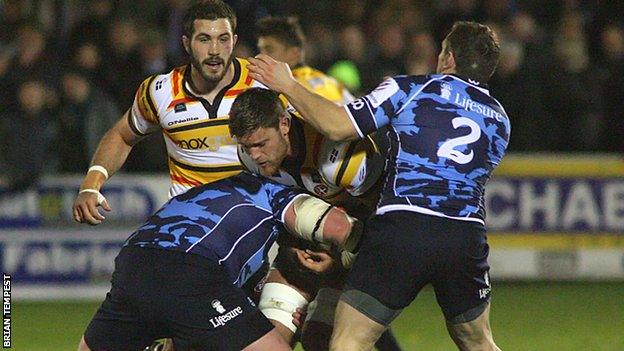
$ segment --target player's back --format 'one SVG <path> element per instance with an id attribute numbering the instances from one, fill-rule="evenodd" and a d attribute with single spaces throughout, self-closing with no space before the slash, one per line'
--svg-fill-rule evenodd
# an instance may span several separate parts
<path id="1" fill-rule="evenodd" d="M 300 192 L 244 171 L 238 175 L 193 188 L 185 193 L 172 198 L 131 235 L 125 245 L 181 251 L 192 254 L 198 254 L 223 265 L 234 284 L 242 285 L 263 263 L 267 251 L 278 235 L 279 222 L 283 222 L 283 211 L 289 202 Z"/>
<path id="2" fill-rule="evenodd" d="M 459 219 L 476 221 L 482 223 L 484 219 L 483 196 L 484 186 L 497 164 L 501 161 L 508 143 L 510 128 L 509 121 L 503 108 L 489 93 L 487 89 L 452 75 L 430 75 L 426 76 L 399 76 L 387 80 L 372 93 L 350 104 L 348 110 L 357 123 L 360 135 L 364 134 L 380 125 L 391 124 L 389 135 L 391 148 L 386 181 L 377 213 L 395 210 L 406 210 Z"/>

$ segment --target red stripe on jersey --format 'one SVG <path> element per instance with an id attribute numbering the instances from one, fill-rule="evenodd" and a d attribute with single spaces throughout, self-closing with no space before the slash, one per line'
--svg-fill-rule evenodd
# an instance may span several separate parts
<path id="1" fill-rule="evenodd" d="M 229 90 L 223 95 L 226 96 L 236 96 L 240 94 L 241 93 L 247 89 L 236 89 L 234 90 Z"/>
<path id="2" fill-rule="evenodd" d="M 187 97 L 185 97 L 183 98 L 177 99 L 172 101 L 168 106 L 167 109 L 169 109 L 180 103 L 186 103 L 194 101 L 195 100 Z"/>
<path id="3" fill-rule="evenodd" d="M 178 86 L 180 78 L 180 73 L 178 69 L 175 69 L 173 75 L 173 82 L 172 87 L 173 85 L 173 91 L 174 97 L 178 95 L 179 91 L 179 87 Z M 172 105 L 168 106 L 171 107 L 171 106 Z"/>
<path id="4" fill-rule="evenodd" d="M 185 178 L 185 177 L 172 174 L 170 174 L 171 179 L 174 181 L 178 183 L 185 184 L 189 185 L 194 186 L 202 185 L 204 183 L 197 181 L 192 180 Z"/>
<path id="5" fill-rule="evenodd" d="M 247 85 L 247 86 L 251 85 L 253 78 L 249 75 L 248 74 L 245 81 L 245 85 Z"/>

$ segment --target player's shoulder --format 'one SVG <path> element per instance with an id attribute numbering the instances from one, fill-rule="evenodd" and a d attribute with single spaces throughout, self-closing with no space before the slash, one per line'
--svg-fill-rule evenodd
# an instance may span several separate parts
<path id="1" fill-rule="evenodd" d="M 308 89 L 328 99 L 338 103 L 343 104 L 351 100 L 353 100 L 351 96 L 345 97 L 345 91 L 342 85 L 337 80 L 321 71 L 309 66 L 299 66 L 292 70 L 295 79 Z"/>
<path id="2" fill-rule="evenodd" d="M 168 103 L 178 95 L 183 94 L 185 74 L 189 66 L 181 66 L 175 68 L 168 72 L 151 75 L 144 80 L 141 85 L 140 90 L 143 89 L 145 93 L 149 93 L 149 97 L 153 100 L 155 105 L 161 105 L 165 103 Z"/>
<path id="3" fill-rule="evenodd" d="M 230 90 L 242 90 L 255 87 L 266 88 L 263 84 L 251 77 L 250 73 L 247 67 L 249 63 L 248 59 L 236 57 L 232 59 L 232 64 L 234 65 L 236 77 L 237 77 L 236 81 Z"/>

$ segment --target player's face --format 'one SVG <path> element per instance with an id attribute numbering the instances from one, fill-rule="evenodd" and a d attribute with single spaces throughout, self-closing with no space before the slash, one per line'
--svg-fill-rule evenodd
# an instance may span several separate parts
<path id="1" fill-rule="evenodd" d="M 264 37 L 259 37 L 257 45 L 260 53 L 265 54 L 270 56 L 275 60 L 289 63 L 289 62 L 293 61 L 293 54 L 291 49 L 275 38 L 270 36 L 262 36 Z"/>
<path id="2" fill-rule="evenodd" d="M 244 152 L 250 155 L 253 161 L 259 166 L 261 174 L 265 176 L 272 176 L 278 172 L 282 163 L 287 156 L 289 147 L 288 136 L 289 126 L 281 123 L 279 128 L 260 128 L 242 137 L 238 140 L 242 147 Z"/>
<path id="3" fill-rule="evenodd" d="M 232 54 L 237 38 L 233 33 L 229 20 L 222 18 L 214 20 L 194 20 L 194 32 L 192 38 L 185 37 L 183 41 L 188 52 L 190 54 L 193 67 L 197 70 L 206 81 L 214 83 L 221 81 L 227 72 L 232 61 Z"/>

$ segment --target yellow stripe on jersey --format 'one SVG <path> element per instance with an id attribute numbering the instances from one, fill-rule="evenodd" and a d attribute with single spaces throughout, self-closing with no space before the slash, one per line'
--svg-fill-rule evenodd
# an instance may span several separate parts
<path id="1" fill-rule="evenodd" d="M 211 151 L 217 151 L 221 146 L 228 145 L 236 145 L 236 142 L 230 135 L 227 118 L 206 120 L 190 123 L 167 130 L 164 130 L 165 135 L 179 147 L 188 150 L 203 150 L 207 149 Z"/>
<path id="2" fill-rule="evenodd" d="M 145 120 L 153 124 L 158 124 L 159 122 L 158 114 L 156 106 L 150 90 L 150 86 L 157 77 L 157 75 L 153 75 L 142 82 L 137 91 L 137 99 L 139 110 Z"/>
<path id="3" fill-rule="evenodd" d="M 227 165 L 191 165 L 169 157 L 170 179 L 175 183 L 187 186 L 195 186 L 215 181 L 238 174 L 243 170 L 243 166 L 239 164 L 240 165 L 225 164 Z"/>

